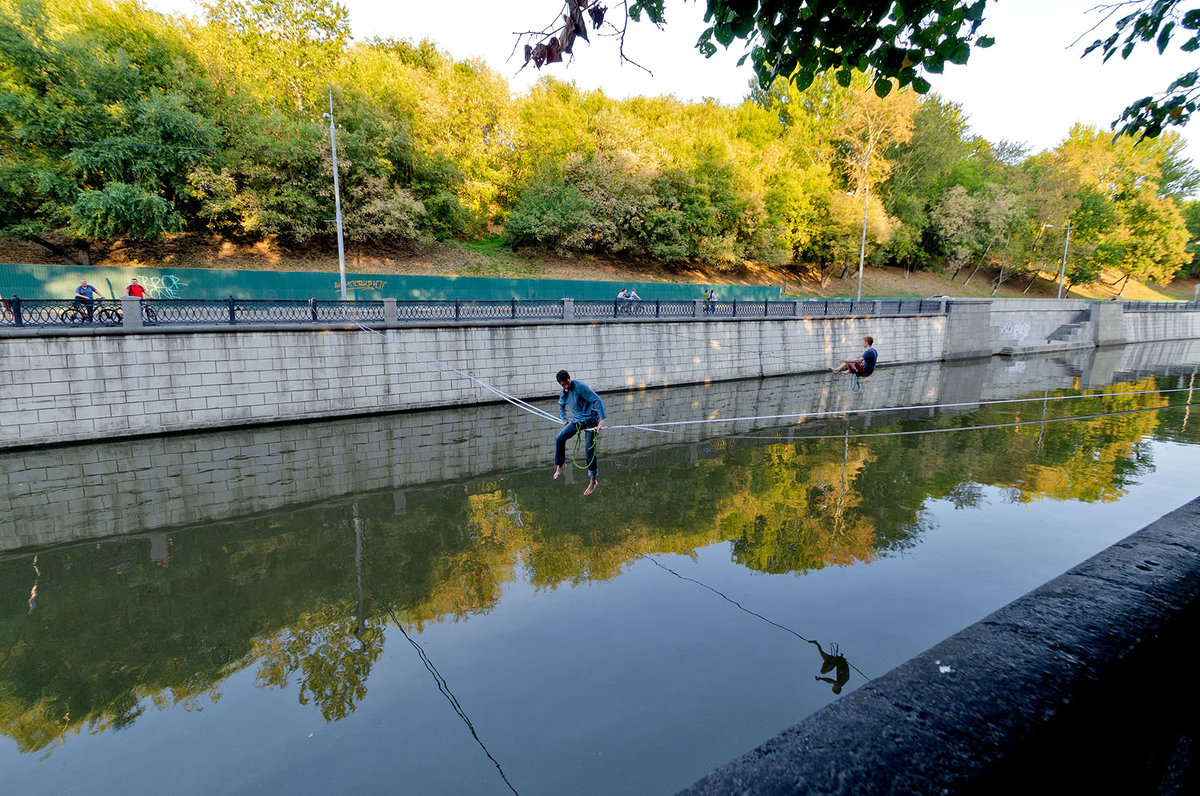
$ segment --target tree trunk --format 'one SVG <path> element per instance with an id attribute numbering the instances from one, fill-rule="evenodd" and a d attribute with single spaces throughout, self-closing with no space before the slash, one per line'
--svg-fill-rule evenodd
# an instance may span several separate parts
<path id="1" fill-rule="evenodd" d="M 989 243 L 976 266 L 964 281 L 963 286 L 967 286 L 975 274 L 986 260 L 987 255 L 992 245 Z"/>
<path id="2" fill-rule="evenodd" d="M 70 252 L 65 248 L 51 242 L 37 235 L 30 235 L 28 239 L 35 243 L 42 246 L 54 254 L 62 259 L 69 265 L 77 266 L 84 265 L 90 265 L 87 249 L 77 250 L 76 254 L 79 258 L 72 257 Z"/>
<path id="3" fill-rule="evenodd" d="M 1000 270 L 994 284 L 990 295 L 995 296 L 998 289 L 1005 280 L 1006 269 L 1003 260 L 1000 265 Z"/>
<path id="4" fill-rule="evenodd" d="M 1117 297 L 1123 297 L 1123 292 L 1130 278 L 1130 274 L 1126 273 L 1124 277 L 1121 281 L 1121 286 L 1117 294 Z"/>
<path id="5" fill-rule="evenodd" d="M 1040 276 L 1040 271 L 1035 271 L 1033 276 L 1022 292 L 1023 295 L 1028 293 L 1028 291 Z"/>

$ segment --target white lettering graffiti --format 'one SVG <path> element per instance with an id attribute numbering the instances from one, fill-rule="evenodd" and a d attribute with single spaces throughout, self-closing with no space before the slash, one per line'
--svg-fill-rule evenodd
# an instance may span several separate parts
<path id="1" fill-rule="evenodd" d="M 1023 340 L 1029 337 L 1031 328 L 1029 321 L 1020 322 L 1008 321 L 1002 329 L 1002 335 L 1007 338 L 1018 340 Z"/>
<path id="2" fill-rule="evenodd" d="M 144 286 L 147 297 L 157 299 L 177 299 L 182 297 L 176 288 L 184 288 L 188 284 L 181 281 L 178 277 L 169 274 L 161 277 L 151 277 L 144 279 Z"/>

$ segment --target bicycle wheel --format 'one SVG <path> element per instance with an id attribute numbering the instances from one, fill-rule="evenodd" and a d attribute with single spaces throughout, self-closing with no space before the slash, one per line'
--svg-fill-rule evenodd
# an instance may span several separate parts
<path id="1" fill-rule="evenodd" d="M 122 321 L 122 315 L 120 309 L 110 308 L 104 308 L 98 311 L 98 318 L 100 323 L 108 325 L 119 325 Z"/>
<path id="2" fill-rule="evenodd" d="M 143 311 L 144 321 L 149 324 L 155 324 L 158 318 L 157 313 L 153 308 L 147 306 L 143 306 Z"/>
<path id="3" fill-rule="evenodd" d="M 76 307 L 72 307 L 65 310 L 61 313 L 60 318 L 65 325 L 77 326 L 83 324 L 87 319 L 86 313 L 82 310 Z"/>

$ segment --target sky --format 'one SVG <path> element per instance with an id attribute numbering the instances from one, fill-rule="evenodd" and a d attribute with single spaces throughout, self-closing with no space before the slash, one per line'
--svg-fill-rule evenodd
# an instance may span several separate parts
<path id="1" fill-rule="evenodd" d="M 939 95 L 964 107 L 972 133 L 993 141 L 1025 142 L 1033 153 L 1056 146 L 1077 121 L 1106 130 L 1132 100 L 1164 90 L 1175 77 L 1200 65 L 1200 55 L 1178 52 L 1178 42 L 1161 57 L 1153 46 L 1143 44 L 1126 62 L 1117 56 L 1104 65 L 1096 52 L 1081 60 L 1084 45 L 1112 30 L 1111 24 L 1087 36 L 1087 32 L 1099 19 L 1089 12 L 1099 0 L 998 0 L 989 4 L 980 33 L 993 36 L 997 43 L 987 50 L 973 49 L 967 66 L 948 65 L 943 75 L 926 75 Z M 479 57 L 508 79 L 515 92 L 524 91 L 543 73 L 616 98 L 638 95 L 671 95 L 690 102 L 710 98 L 732 106 L 745 98 L 753 70 L 735 63 L 744 51 L 740 42 L 706 60 L 694 47 L 703 25 L 704 4 L 693 0 L 666 0 L 667 25 L 661 30 L 648 23 L 630 23 L 624 45 L 626 55 L 650 71 L 620 61 L 616 40 L 592 34 L 592 43 L 576 42 L 574 60 L 537 69 L 531 63 L 523 68 L 520 52 L 514 55 L 515 31 L 541 29 L 557 17 L 562 0 L 459 0 L 444 4 L 427 0 L 341 0 L 348 10 L 354 38 L 430 39 L 456 59 Z M 147 0 L 147 6 L 166 13 L 199 14 L 199 4 L 191 0 Z M 1200 166 L 1200 121 L 1176 129 L 1188 142 L 1187 155 Z M 618 0 L 608 0 L 615 21 Z"/>

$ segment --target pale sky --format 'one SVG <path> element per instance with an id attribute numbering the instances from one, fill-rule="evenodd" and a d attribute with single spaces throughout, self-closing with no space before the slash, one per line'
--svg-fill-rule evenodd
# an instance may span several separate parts
<path id="1" fill-rule="evenodd" d="M 974 49 L 967 66 L 948 65 L 944 75 L 927 75 L 935 92 L 965 107 L 972 132 L 994 142 L 1004 139 L 1029 143 L 1032 153 L 1056 146 L 1076 121 L 1106 129 L 1129 102 L 1164 89 L 1175 77 L 1200 65 L 1200 55 L 1178 52 L 1178 41 L 1161 57 L 1151 44 L 1142 44 L 1128 62 L 1116 57 L 1104 65 L 1095 53 L 1081 60 L 1082 47 L 1070 45 L 1096 21 L 1087 13 L 1099 0 L 999 0 L 989 5 L 981 32 L 993 36 L 997 43 L 988 50 Z M 730 106 L 739 103 L 747 92 L 752 69 L 735 65 L 743 51 L 739 43 L 707 60 L 693 46 L 703 27 L 704 3 L 693 0 L 667 0 L 667 25 L 662 31 L 645 22 L 629 25 L 624 52 L 654 74 L 619 61 L 616 40 L 592 34 L 592 43 L 577 41 L 574 62 L 521 69 L 520 53 L 509 60 L 516 40 L 513 31 L 540 29 L 556 16 L 561 0 L 459 0 L 443 3 L 426 0 L 341 0 L 348 9 L 354 38 L 430 39 L 457 59 L 480 56 L 522 93 L 543 73 L 616 98 L 634 95 L 670 95 L 694 101 L 710 97 Z M 147 0 L 148 7 L 168 13 L 199 14 L 199 4 L 190 0 Z M 1200 137 L 1194 124 L 1177 130 L 1189 141 L 1188 155 L 1200 166 Z M 616 21 L 617 0 L 608 0 Z M 1086 43 L 1102 36 L 1098 33 L 1083 37 Z"/>

